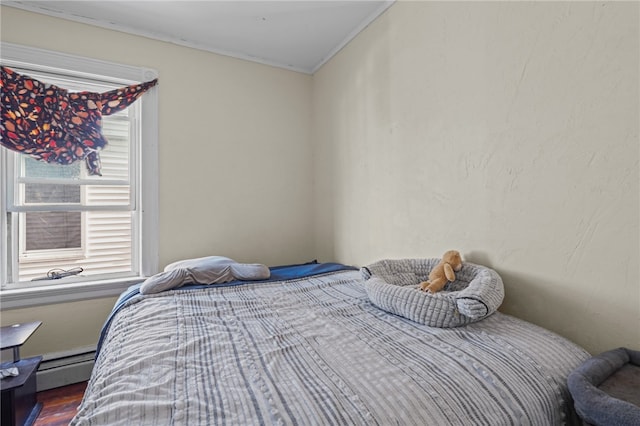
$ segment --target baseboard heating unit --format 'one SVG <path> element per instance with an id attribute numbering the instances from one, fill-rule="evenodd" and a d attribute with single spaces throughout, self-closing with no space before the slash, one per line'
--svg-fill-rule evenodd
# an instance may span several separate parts
<path id="1" fill-rule="evenodd" d="M 85 381 L 89 379 L 93 368 L 96 349 L 94 345 L 89 347 L 78 348 L 68 351 L 45 354 L 36 375 L 37 379 L 37 391 L 42 391 Z"/>

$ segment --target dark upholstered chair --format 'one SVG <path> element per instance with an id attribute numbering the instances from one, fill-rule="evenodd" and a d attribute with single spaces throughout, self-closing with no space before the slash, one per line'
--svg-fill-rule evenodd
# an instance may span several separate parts
<path id="1" fill-rule="evenodd" d="M 576 410 L 583 421 L 590 425 L 601 426 L 640 426 L 640 352 L 624 348 L 618 348 L 590 358 L 572 372 L 568 378 L 568 387 L 573 398 Z"/>

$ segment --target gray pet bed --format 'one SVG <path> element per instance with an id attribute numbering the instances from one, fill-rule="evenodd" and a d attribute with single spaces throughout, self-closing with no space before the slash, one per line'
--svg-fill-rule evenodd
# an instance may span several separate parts
<path id="1" fill-rule="evenodd" d="M 456 327 L 478 321 L 494 313 L 503 301 L 504 295 L 503 283 L 499 275 L 490 268 L 465 262 L 461 271 L 456 272 L 456 281 L 447 284 L 443 290 L 433 294 L 420 291 L 417 284 L 426 281 L 431 270 L 439 263 L 440 259 L 427 259 L 382 260 L 360 269 L 365 281 L 365 288 L 371 302 L 381 309 L 429 326 L 445 328 Z"/>
<path id="2" fill-rule="evenodd" d="M 588 359 L 571 373 L 568 377 L 568 387 L 573 398 L 577 413 L 588 424 L 599 426 L 611 425 L 620 426 L 640 426 L 640 352 L 623 348 L 618 348 Z"/>

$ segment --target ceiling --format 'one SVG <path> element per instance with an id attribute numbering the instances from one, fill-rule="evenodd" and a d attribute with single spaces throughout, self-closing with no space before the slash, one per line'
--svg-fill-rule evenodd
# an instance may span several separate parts
<path id="1" fill-rule="evenodd" d="M 301 72 L 312 74 L 362 30 L 388 8 L 395 0 L 372 0 L 338 1 L 325 0 L 253 1 L 238 0 L 226 1 L 192 1 L 188 0 L 176 1 L 11 1 L 3 0 L 2 5 L 26 10 L 138 35 Z"/>

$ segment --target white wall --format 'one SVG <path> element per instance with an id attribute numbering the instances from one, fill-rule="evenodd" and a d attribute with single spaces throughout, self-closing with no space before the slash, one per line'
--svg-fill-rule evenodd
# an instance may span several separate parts
<path id="1" fill-rule="evenodd" d="M 182 258 L 210 255 L 226 255 L 239 261 L 279 264 L 306 261 L 314 259 L 312 217 L 310 123 L 311 76 L 218 55 L 2 6 L 0 38 L 4 41 L 154 69 L 159 71 L 160 267 Z M 44 324 L 25 345 L 24 355 L 54 352 L 95 344 L 100 328 L 116 298 L 109 298 L 86 302 L 4 311 L 1 318 L 2 325 L 43 318 Z M 79 322 L 77 327 L 68 327 L 70 321 Z"/>
<path id="2" fill-rule="evenodd" d="M 382 258 L 438 257 L 447 249 L 459 249 L 467 260 L 496 268 L 506 283 L 506 298 L 502 310 L 553 330 L 596 352 L 620 346 L 640 348 L 639 205 L 639 3 L 619 2 L 398 2 L 313 76 L 313 118 L 317 241 L 319 257 L 362 265 Z"/>

